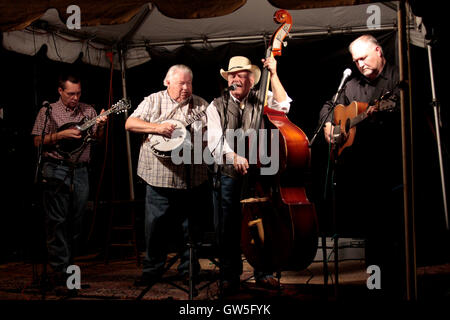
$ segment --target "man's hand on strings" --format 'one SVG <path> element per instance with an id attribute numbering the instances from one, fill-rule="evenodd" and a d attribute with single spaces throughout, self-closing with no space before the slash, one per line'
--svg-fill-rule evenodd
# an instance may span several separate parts
<path id="1" fill-rule="evenodd" d="M 331 143 L 332 134 L 334 130 L 334 126 L 330 123 L 332 122 L 326 122 L 326 123 L 323 130 L 324 132 L 325 139 L 329 145 L 330 141 Z"/>
<path id="2" fill-rule="evenodd" d="M 262 59 L 263 65 L 263 67 L 268 69 L 272 75 L 277 73 L 277 62 L 275 58 L 273 57 L 269 57 L 265 59 Z"/>
<path id="3" fill-rule="evenodd" d="M 81 131 L 75 128 L 71 128 L 64 130 L 57 133 L 57 136 L 58 140 L 61 139 L 80 139 L 82 136 Z"/>
<path id="4" fill-rule="evenodd" d="M 236 154 L 234 154 L 234 159 L 233 164 L 235 169 L 242 175 L 248 174 L 247 173 L 247 171 L 249 167 L 248 160 L 244 157 L 242 157 Z"/>
<path id="5" fill-rule="evenodd" d="M 102 108 L 100 115 L 96 120 L 96 124 L 100 127 L 102 127 L 106 124 L 107 120 L 107 116 L 100 116 L 106 111 L 103 109 Z"/>
<path id="6" fill-rule="evenodd" d="M 167 123 L 162 123 L 158 125 L 157 132 L 158 134 L 171 138 L 172 134 L 176 127 L 174 124 L 165 122 Z"/>
<path id="7" fill-rule="evenodd" d="M 368 116 L 372 116 L 374 113 L 378 112 L 379 109 L 378 106 L 369 106 L 366 112 L 367 112 Z"/>

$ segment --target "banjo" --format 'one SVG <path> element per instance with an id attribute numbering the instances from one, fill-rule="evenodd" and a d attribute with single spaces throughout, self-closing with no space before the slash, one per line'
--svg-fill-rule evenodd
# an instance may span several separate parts
<path id="1" fill-rule="evenodd" d="M 173 119 L 164 120 L 158 123 L 169 123 L 174 124 L 175 128 L 170 138 L 162 135 L 154 134 L 149 135 L 146 143 L 149 143 L 151 152 L 157 156 L 163 158 L 170 158 L 172 151 L 182 148 L 184 144 L 188 145 L 192 148 L 191 142 L 186 139 L 188 127 L 194 122 L 202 118 L 206 113 L 205 109 L 189 117 L 185 122 L 185 124 L 181 121 Z"/>

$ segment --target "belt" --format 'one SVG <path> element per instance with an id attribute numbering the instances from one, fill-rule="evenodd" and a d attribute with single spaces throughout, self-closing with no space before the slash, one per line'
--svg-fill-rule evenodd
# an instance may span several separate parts
<path id="1" fill-rule="evenodd" d="M 88 162 L 79 162 L 75 163 L 67 160 L 47 157 L 43 159 L 44 162 L 48 162 L 63 166 L 70 167 L 79 168 L 86 167 L 88 166 Z"/>

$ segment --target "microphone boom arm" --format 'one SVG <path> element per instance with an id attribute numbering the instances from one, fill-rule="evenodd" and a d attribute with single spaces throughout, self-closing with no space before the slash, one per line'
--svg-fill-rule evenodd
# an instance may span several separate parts
<path id="1" fill-rule="evenodd" d="M 345 87 L 345 84 L 348 78 L 351 76 L 352 72 L 350 68 L 348 68 L 344 70 L 342 79 L 337 91 L 333 98 L 332 104 L 329 108 L 328 112 L 320 121 L 320 123 L 315 132 L 312 139 L 310 141 L 309 146 L 310 148 L 313 144 L 319 132 L 320 132 L 329 116 L 333 111 L 336 105 L 336 102 Z"/>

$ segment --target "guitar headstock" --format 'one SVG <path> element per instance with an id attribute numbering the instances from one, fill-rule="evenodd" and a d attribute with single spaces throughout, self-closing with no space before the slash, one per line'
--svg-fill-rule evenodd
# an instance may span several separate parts
<path id="1" fill-rule="evenodd" d="M 132 107 L 127 99 L 121 99 L 110 108 L 110 111 L 116 113 L 124 112 Z"/>
<path id="2" fill-rule="evenodd" d="M 397 110 L 397 105 L 396 101 L 390 100 L 380 100 L 378 103 L 378 110 L 381 111 L 391 112 Z"/>
<path id="3" fill-rule="evenodd" d="M 384 94 L 375 102 L 377 107 L 379 111 L 389 111 L 389 112 L 397 110 L 397 103 L 396 98 L 392 91 L 388 91 Z"/>

